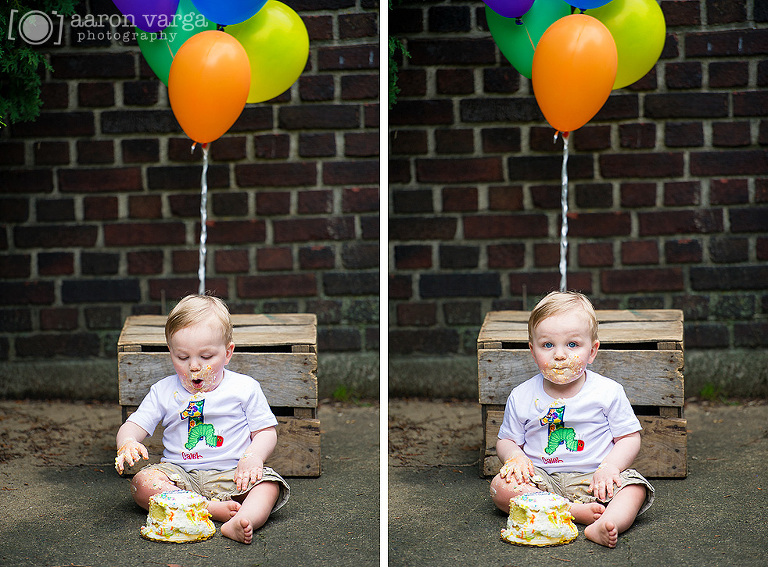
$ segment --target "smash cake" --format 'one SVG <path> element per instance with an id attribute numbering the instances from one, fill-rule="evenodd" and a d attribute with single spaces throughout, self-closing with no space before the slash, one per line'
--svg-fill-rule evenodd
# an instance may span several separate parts
<path id="1" fill-rule="evenodd" d="M 569 501 L 561 496 L 547 492 L 536 492 L 519 496 L 510 500 L 510 512 L 506 529 L 501 530 L 501 538 L 510 543 L 519 545 L 540 546 L 559 545 L 569 543 L 577 538 L 578 532 L 569 510 Z"/>
<path id="2" fill-rule="evenodd" d="M 147 539 L 162 542 L 183 543 L 201 541 L 212 537 L 215 532 L 215 525 L 211 522 L 206 501 L 202 496 L 193 492 L 180 490 L 160 493 L 150 496 L 148 515 L 145 526 L 141 527 L 141 536 Z"/>

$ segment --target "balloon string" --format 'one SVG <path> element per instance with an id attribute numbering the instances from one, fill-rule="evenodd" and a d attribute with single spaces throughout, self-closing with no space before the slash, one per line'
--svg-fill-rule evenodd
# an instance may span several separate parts
<path id="1" fill-rule="evenodd" d="M 567 290 L 566 278 L 568 241 L 567 242 L 568 224 L 567 216 L 568 212 L 568 182 L 567 165 L 569 153 L 569 139 L 568 132 L 563 132 L 563 149 L 561 198 L 562 218 L 561 224 L 560 247 L 560 260 L 559 264 L 560 274 L 560 291 L 562 292 Z M 555 139 L 558 137 L 556 132 Z"/>
<path id="2" fill-rule="evenodd" d="M 203 156 L 203 166 L 201 182 L 201 201 L 200 205 L 201 225 L 199 256 L 199 267 L 198 271 L 199 283 L 198 293 L 202 296 L 205 292 L 206 262 L 207 247 L 206 249 L 207 233 L 207 188 L 208 152 L 208 144 L 202 144 Z M 192 148 L 194 151 L 194 144 Z"/>
<path id="3" fill-rule="evenodd" d="M 532 48 L 535 51 L 536 46 L 535 46 L 528 29 L 526 24 L 525 26 L 525 22 L 522 22 Z"/>

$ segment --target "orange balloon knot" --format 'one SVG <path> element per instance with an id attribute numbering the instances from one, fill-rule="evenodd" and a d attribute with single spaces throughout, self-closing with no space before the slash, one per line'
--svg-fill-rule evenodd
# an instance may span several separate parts
<path id="1" fill-rule="evenodd" d="M 521 17 L 517 17 L 515 21 L 516 25 L 523 25 L 523 21 L 522 21 Z"/>

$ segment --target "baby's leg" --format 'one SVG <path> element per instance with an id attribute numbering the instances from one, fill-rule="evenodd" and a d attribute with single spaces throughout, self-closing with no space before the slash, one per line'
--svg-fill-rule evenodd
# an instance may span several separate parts
<path id="1" fill-rule="evenodd" d="M 492 481 L 490 487 L 490 495 L 495 505 L 505 514 L 509 514 L 509 509 L 510 499 L 526 493 L 536 492 L 540 490 L 533 484 L 526 483 L 518 485 L 515 481 L 508 481 L 497 474 Z"/>
<path id="2" fill-rule="evenodd" d="M 280 486 L 277 482 L 265 481 L 255 486 L 249 491 L 236 514 L 229 520 L 221 526 L 221 533 L 226 537 L 247 544 L 251 543 L 254 531 L 263 526 L 270 514 L 280 494 Z"/>
<path id="3" fill-rule="evenodd" d="M 586 525 L 592 524 L 599 519 L 605 510 L 605 506 L 597 502 L 585 503 L 574 502 L 570 506 L 569 511 L 574 518 L 575 522 Z"/>
<path id="4" fill-rule="evenodd" d="M 585 528 L 585 536 L 592 541 L 611 548 L 616 546 L 619 534 L 627 530 L 632 524 L 646 497 L 646 489 L 644 485 L 632 484 L 624 487 L 615 494 L 598 520 Z"/>
<path id="5" fill-rule="evenodd" d="M 131 490 L 133 497 L 137 504 L 148 511 L 150 497 L 157 493 L 175 490 L 178 490 L 178 486 L 171 481 L 165 473 L 155 469 L 141 469 L 134 477 L 131 483 Z"/>

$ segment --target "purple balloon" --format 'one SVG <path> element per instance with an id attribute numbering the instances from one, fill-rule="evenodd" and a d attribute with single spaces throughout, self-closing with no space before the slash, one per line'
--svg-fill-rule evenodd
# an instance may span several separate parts
<path id="1" fill-rule="evenodd" d="M 172 22 L 178 8 L 179 0 L 112 0 L 115 5 L 128 20 L 130 24 L 146 32 L 157 33 L 169 26 Z"/>
<path id="2" fill-rule="evenodd" d="M 483 0 L 486 5 L 492 10 L 501 16 L 508 18 L 519 18 L 529 11 L 535 0 Z"/>

